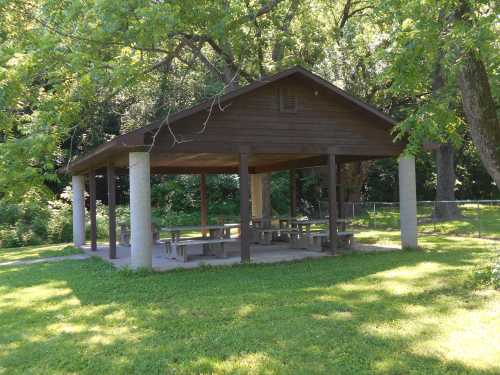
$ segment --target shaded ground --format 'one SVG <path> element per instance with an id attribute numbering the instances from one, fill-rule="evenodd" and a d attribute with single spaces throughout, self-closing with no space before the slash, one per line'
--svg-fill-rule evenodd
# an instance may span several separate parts
<path id="1" fill-rule="evenodd" d="M 500 294 L 494 290 L 474 291 L 467 287 L 468 272 L 489 258 L 494 243 L 483 241 L 449 238 L 433 241 L 425 239 L 422 243 L 426 251 L 350 255 L 287 264 L 255 265 L 136 275 L 114 269 L 100 260 L 73 261 L 0 269 L 0 373 L 12 374 L 41 373 L 127 374 L 132 373 L 191 374 L 195 373 L 374 374 L 494 374 L 500 373 Z"/>

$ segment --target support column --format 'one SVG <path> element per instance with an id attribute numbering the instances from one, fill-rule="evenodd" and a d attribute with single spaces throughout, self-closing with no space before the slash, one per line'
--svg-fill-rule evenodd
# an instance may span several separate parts
<path id="1" fill-rule="evenodd" d="M 290 199 L 290 217 L 295 218 L 297 213 L 297 187 L 296 174 L 296 170 L 294 169 L 290 169 L 289 173 L 289 177 Z"/>
<path id="2" fill-rule="evenodd" d="M 328 154 L 328 191 L 329 213 L 329 224 L 330 250 L 332 254 L 335 254 L 337 247 L 337 193 L 336 189 L 337 185 L 336 182 L 337 176 L 336 159 L 335 154 Z"/>
<path id="3" fill-rule="evenodd" d="M 107 165 L 107 181 L 108 203 L 109 229 L 109 259 L 116 259 L 116 174 L 115 169 L 113 165 Z"/>
<path id="4" fill-rule="evenodd" d="M 84 201 L 85 181 L 84 176 L 78 175 L 79 176 L 74 175 L 76 176 L 72 176 L 72 203 L 73 225 L 73 241 L 75 247 L 80 247 L 84 245 L 85 241 L 85 206 Z"/>
<path id="5" fill-rule="evenodd" d="M 131 242 L 131 269 L 137 269 L 141 268 L 152 269 L 152 233 L 151 210 L 150 166 L 150 155 L 146 152 L 130 152 L 129 157 L 130 191 Z"/>
<path id="6" fill-rule="evenodd" d="M 272 214 L 271 193 L 271 189 L 272 173 L 267 173 L 262 175 L 262 213 L 263 221 L 262 219 L 263 228 L 271 228 Z"/>
<path id="7" fill-rule="evenodd" d="M 251 182 L 251 201 L 252 203 L 251 214 L 253 218 L 262 218 L 263 214 L 262 187 L 262 174 L 253 174 L 250 176 Z"/>
<path id="8" fill-rule="evenodd" d="M 401 244 L 403 249 L 408 248 L 417 249 L 418 245 L 417 240 L 417 212 L 416 191 L 415 160 L 413 156 L 407 156 L 401 155 L 399 161 L 399 183 L 400 205 L 400 217 L 401 239 Z"/>
<path id="9" fill-rule="evenodd" d="M 206 175 L 204 174 L 200 174 L 200 217 L 201 225 L 204 226 L 208 225 L 208 208 L 207 204 L 206 181 Z M 208 232 L 207 230 L 203 230 L 202 233 L 203 237 L 207 236 Z"/>
<path id="10" fill-rule="evenodd" d="M 96 175 L 94 170 L 89 172 L 89 185 L 90 207 L 90 221 L 91 225 L 90 229 L 91 243 L 91 251 L 97 251 L 97 230 L 96 207 Z"/>
<path id="11" fill-rule="evenodd" d="M 248 160 L 248 153 L 240 153 L 239 158 L 239 168 L 240 190 L 240 233 L 241 255 L 241 262 L 250 262 L 250 217 L 249 194 L 249 183 Z"/>
<path id="12" fill-rule="evenodd" d="M 343 178 L 342 173 L 342 165 L 338 163 L 338 184 L 337 182 L 339 189 L 339 217 L 343 219 L 345 218 L 345 187 Z"/>

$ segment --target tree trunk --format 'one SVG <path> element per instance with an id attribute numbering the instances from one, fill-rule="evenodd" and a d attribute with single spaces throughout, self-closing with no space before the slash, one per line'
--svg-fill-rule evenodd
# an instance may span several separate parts
<path id="1" fill-rule="evenodd" d="M 483 164 L 488 172 L 495 182 L 498 189 L 500 189 L 500 126 L 493 97 L 484 64 L 472 52 L 468 52 L 465 57 L 464 62 L 459 75 L 459 85 L 462 96 L 463 108 L 469 127 L 472 139 L 477 149 Z"/>
<path id="2" fill-rule="evenodd" d="M 456 178 L 455 173 L 454 150 L 452 144 L 449 143 L 445 144 L 441 144 L 436 151 L 437 182 L 436 193 L 436 202 L 434 213 L 434 217 L 438 219 L 447 220 L 457 218 L 460 214 L 457 206 L 455 202 L 439 202 L 442 201 L 455 201 L 455 182 Z"/>
<path id="3" fill-rule="evenodd" d="M 344 164 L 343 173 L 342 177 L 345 188 L 345 202 L 359 202 L 361 199 L 361 191 L 362 187 L 366 180 L 368 175 L 368 171 L 372 163 L 373 162 L 367 161 L 360 162 L 356 162 L 348 163 Z"/>
<path id="4" fill-rule="evenodd" d="M 443 220 L 449 220 L 459 216 L 459 209 L 455 202 L 455 183 L 456 177 L 455 173 L 454 150 L 450 141 L 439 145 L 435 152 L 436 162 L 437 182 L 435 199 L 437 202 L 434 207 L 434 211 L 433 216 L 438 219 Z M 432 94 L 434 98 L 439 98 L 442 89 L 445 85 L 442 62 L 443 56 L 443 52 L 440 48 L 438 55 L 434 72 L 432 87 Z M 441 13 L 440 18 L 443 18 Z"/>

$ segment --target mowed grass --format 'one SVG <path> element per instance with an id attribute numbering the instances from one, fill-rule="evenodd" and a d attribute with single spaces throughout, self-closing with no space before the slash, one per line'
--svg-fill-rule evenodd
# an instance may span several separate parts
<path id="1" fill-rule="evenodd" d="M 287 264 L 255 265 L 148 274 L 133 274 L 117 270 L 97 259 L 0 268 L 0 374 L 200 374 L 500 374 L 500 293 L 492 290 L 475 291 L 468 283 L 470 272 L 490 258 L 496 243 L 483 240 L 465 240 L 461 238 L 430 239 L 421 240 L 424 251 L 349 255 Z"/>
<path id="2" fill-rule="evenodd" d="M 30 260 L 48 257 L 62 256 L 79 254 L 83 251 L 68 244 L 57 244 L 55 245 L 46 245 L 12 248 L 0 248 L 0 263 L 21 260 Z"/>

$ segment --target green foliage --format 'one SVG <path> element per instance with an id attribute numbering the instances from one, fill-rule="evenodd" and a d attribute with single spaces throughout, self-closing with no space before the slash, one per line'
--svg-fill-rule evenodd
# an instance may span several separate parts
<path id="1" fill-rule="evenodd" d="M 455 0 L 435 2 L 391 0 L 380 2 L 374 13 L 375 19 L 387 41 L 387 48 L 377 50 L 377 59 L 386 66 L 379 77 L 387 83 L 386 93 L 400 100 L 395 109 L 401 121 L 396 130 L 397 137 L 409 139 L 410 143 L 407 151 L 415 155 L 423 143 L 431 141 L 442 143 L 450 141 L 459 149 L 465 133 L 457 80 L 462 58 L 458 51 L 465 50 L 473 50 L 485 60 L 491 79 L 492 87 L 497 86 L 499 61 L 496 48 L 497 34 L 495 22 L 495 5 L 486 1 L 470 1 Z M 467 3 L 471 10 L 467 14 L 473 23 L 467 24 L 458 20 L 456 14 Z M 493 94 L 497 101 L 500 97 L 497 87 Z"/>
<path id="2" fill-rule="evenodd" d="M 66 200 L 62 199 L 47 202 L 46 198 L 35 193 L 31 193 L 26 196 L 24 201 L 19 203 L 14 203 L 3 200 L 0 200 L 0 247 L 11 247 L 49 243 L 69 242 L 72 238 L 72 225 L 71 206 Z"/>

